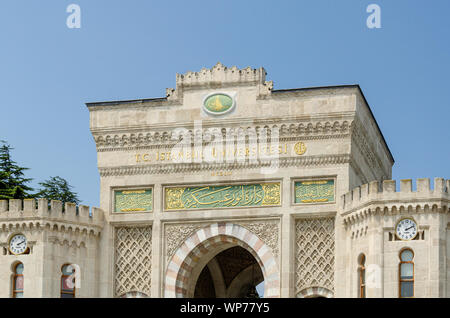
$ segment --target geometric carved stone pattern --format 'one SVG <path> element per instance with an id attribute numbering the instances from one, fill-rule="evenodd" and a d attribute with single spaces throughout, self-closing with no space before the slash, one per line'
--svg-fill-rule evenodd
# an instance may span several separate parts
<path id="1" fill-rule="evenodd" d="M 198 230 L 211 224 L 209 223 L 194 223 L 190 224 L 165 224 L 165 232 L 166 256 L 168 261 L 171 258 L 179 246 L 181 246 L 186 239 Z M 279 220 L 263 220 L 265 221 L 241 222 L 231 222 L 244 227 L 254 234 L 269 247 L 276 258 L 278 257 L 278 247 L 279 225 Z"/>
<path id="2" fill-rule="evenodd" d="M 270 220 L 272 221 L 250 222 L 235 222 L 245 228 L 246 228 L 264 242 L 271 249 L 274 256 L 276 259 L 278 256 L 278 247 L 279 225 L 279 220 Z"/>
<path id="3" fill-rule="evenodd" d="M 115 231 L 115 275 L 114 279 L 115 285 L 115 293 L 116 297 L 131 292 L 138 292 L 150 296 L 151 288 L 151 273 L 152 229 L 150 225 L 146 227 L 118 227 Z"/>
<path id="4" fill-rule="evenodd" d="M 321 218 L 301 219 L 296 221 L 296 234 L 295 257 L 296 264 L 295 279 L 296 295 L 305 289 L 315 287 L 322 287 L 334 292 L 334 266 L 335 244 L 334 225 L 335 221 L 334 217 Z"/>
<path id="5" fill-rule="evenodd" d="M 168 261 L 171 258 L 179 246 L 191 235 L 197 230 L 203 227 L 208 225 L 208 223 L 195 223 L 191 224 L 166 224 L 164 228 L 165 228 L 165 235 L 164 235 L 166 247 L 166 255 Z"/>

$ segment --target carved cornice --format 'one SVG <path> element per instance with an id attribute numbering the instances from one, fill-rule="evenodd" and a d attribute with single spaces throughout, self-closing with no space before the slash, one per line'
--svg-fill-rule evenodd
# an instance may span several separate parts
<path id="1" fill-rule="evenodd" d="M 169 143 L 165 144 L 144 145 L 136 146 L 131 145 L 127 147 L 128 146 L 116 147 L 109 147 L 97 148 L 97 152 L 104 152 L 125 151 L 142 150 L 149 149 L 147 150 L 156 149 L 169 149 L 175 146 L 177 143 Z M 342 139 L 350 137 L 349 133 L 344 134 L 324 135 L 313 135 L 295 136 L 279 137 L 279 143 L 287 142 L 300 141 L 298 140 L 305 141 L 317 140 L 338 139 Z M 202 146 L 215 145 L 210 143 L 206 142 L 202 142 Z M 191 143 L 191 148 L 196 144 Z"/>
<path id="2" fill-rule="evenodd" d="M 102 227 L 97 225 L 83 224 L 78 224 L 67 222 L 63 222 L 53 221 L 48 219 L 42 218 L 36 218 L 32 219 L 29 218 L 25 219 L 14 219 L 2 221 L 0 223 L 0 232 L 7 233 L 19 230 L 26 231 L 38 231 L 40 232 L 45 230 L 63 235 L 82 236 L 87 236 L 92 235 L 97 237 L 101 234 Z"/>
<path id="3" fill-rule="evenodd" d="M 50 236 L 47 241 L 52 244 L 61 246 L 65 246 L 68 248 L 72 246 L 73 247 L 74 246 L 78 248 L 82 247 L 86 247 L 86 243 L 83 239 L 82 237 L 76 237 L 72 238 L 70 237 L 66 237 Z"/>
<path id="4" fill-rule="evenodd" d="M 368 138 L 367 132 L 363 125 L 362 125 L 358 119 L 355 119 L 352 123 L 350 130 L 351 132 L 352 138 L 355 142 L 355 144 L 359 149 L 363 155 L 366 162 L 369 167 L 374 171 L 380 171 L 387 178 L 389 178 L 389 171 L 385 171 L 390 167 L 385 167 L 382 162 L 377 153 L 372 150 L 377 148 L 369 137 Z"/>
<path id="5" fill-rule="evenodd" d="M 323 120 L 303 122 L 298 120 L 287 122 L 273 120 L 269 122 L 251 123 L 245 126 L 238 123 L 225 123 L 220 127 L 213 127 L 203 126 L 200 130 L 190 126 L 185 127 L 192 138 L 191 142 L 193 143 L 194 139 L 206 141 L 212 140 L 211 137 L 221 135 L 224 142 L 230 137 L 234 140 L 240 141 L 239 136 L 255 136 L 257 139 L 265 129 L 269 136 L 273 134 L 274 130 L 278 131 L 279 141 L 285 141 L 299 139 L 309 140 L 333 138 L 343 138 L 349 136 L 350 130 L 351 120 Z M 173 146 L 179 140 L 174 133 L 174 128 L 179 128 L 184 126 L 176 126 L 171 128 L 167 127 L 159 130 L 152 129 L 142 130 L 142 128 L 131 129 L 119 132 L 103 131 L 98 131 L 93 133 L 98 152 L 107 151 L 137 149 L 145 147 L 148 148 L 160 148 Z"/>
<path id="6" fill-rule="evenodd" d="M 346 227 L 363 222 L 368 219 L 374 216 L 387 216 L 419 214 L 441 213 L 442 214 L 450 213 L 450 200 L 442 199 L 430 199 L 426 200 L 411 200 L 408 202 L 400 202 L 396 200 L 376 200 L 368 202 L 356 209 L 348 212 L 343 216 L 343 223 Z"/>
<path id="7" fill-rule="evenodd" d="M 246 162 L 216 163 L 181 163 L 155 164 L 128 166 L 122 166 L 103 168 L 99 168 L 100 177 L 133 175 L 164 174 L 194 172 L 214 170 L 224 170 L 253 169 L 257 169 L 265 167 L 276 167 L 276 161 L 272 159 L 267 161 L 259 160 L 256 163 L 247 161 Z M 283 158 L 278 158 L 278 166 L 281 168 L 293 166 L 313 166 L 330 165 L 345 164 L 350 162 L 350 155 L 345 154 L 339 155 L 325 155 Z"/>
<path id="8" fill-rule="evenodd" d="M 381 183 L 374 181 L 355 188 L 341 196 L 341 209 L 340 213 L 344 220 L 344 224 L 352 224 L 360 222 L 368 217 L 376 214 L 383 215 L 388 215 L 437 212 L 442 213 L 446 213 L 450 212 L 450 196 L 449 192 L 450 186 L 450 180 L 446 180 L 442 178 L 435 178 L 434 183 L 434 188 L 431 188 L 429 178 L 417 179 L 417 190 L 412 192 L 412 179 L 401 180 L 400 187 L 400 191 L 396 191 L 396 180 L 386 180 Z"/>
<path id="9" fill-rule="evenodd" d="M 267 117 L 226 118 L 221 118 L 219 123 L 218 119 L 205 119 L 201 120 L 201 127 L 204 129 L 217 129 L 228 128 L 243 129 L 271 127 L 280 127 L 282 126 L 297 129 L 301 123 L 305 127 L 311 124 L 314 128 L 319 122 L 323 126 L 333 126 L 337 121 L 337 125 L 341 125 L 342 121 L 347 121 L 349 126 L 353 120 L 355 113 L 351 111 L 345 111 L 343 112 L 336 112 L 329 114 L 315 114 L 300 116 Z M 161 123 L 149 125 L 128 125 L 125 127 L 112 127 L 92 128 L 91 131 L 97 135 L 102 134 L 119 135 L 129 133 L 138 133 L 157 132 L 172 131 L 177 128 L 184 128 L 192 130 L 196 127 L 194 121 L 187 121 L 185 122 L 179 122 Z M 117 111 L 117 109 L 111 108 L 112 111 Z"/>

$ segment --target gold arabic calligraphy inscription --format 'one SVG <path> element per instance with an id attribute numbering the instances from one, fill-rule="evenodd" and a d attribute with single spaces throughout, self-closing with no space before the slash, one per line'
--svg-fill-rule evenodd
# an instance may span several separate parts
<path id="1" fill-rule="evenodd" d="M 152 189 L 143 189 L 141 190 L 133 190 L 115 191 L 115 212 L 125 212 L 148 211 L 152 211 L 152 200 L 153 198 L 152 193 Z"/>
<path id="2" fill-rule="evenodd" d="M 184 187 L 169 187 L 165 188 L 165 210 L 184 210 L 212 208 L 253 207 L 279 205 L 281 204 L 281 186 L 279 182 L 261 183 L 248 184 L 228 185 L 206 186 Z"/>
<path id="3" fill-rule="evenodd" d="M 318 180 L 314 181 L 299 181 L 295 182 L 295 203 L 311 203 L 330 202 L 334 202 L 334 180 Z"/>

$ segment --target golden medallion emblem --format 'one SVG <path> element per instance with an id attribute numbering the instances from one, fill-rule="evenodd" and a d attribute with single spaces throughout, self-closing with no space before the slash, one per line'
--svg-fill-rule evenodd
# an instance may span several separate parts
<path id="1" fill-rule="evenodd" d="M 297 155 L 303 155 L 306 151 L 306 146 L 303 142 L 299 142 L 294 145 L 294 150 Z"/>
<path id="2" fill-rule="evenodd" d="M 233 97 L 228 94 L 224 93 L 214 93 L 205 97 L 203 104 L 204 109 L 208 114 L 213 115 L 221 115 L 229 112 L 233 109 L 235 105 L 235 101 Z"/>

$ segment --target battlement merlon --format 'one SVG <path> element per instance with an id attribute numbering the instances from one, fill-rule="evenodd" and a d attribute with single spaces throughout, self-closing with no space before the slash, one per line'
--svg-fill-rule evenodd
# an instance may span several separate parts
<path id="1" fill-rule="evenodd" d="M 77 211 L 76 204 L 72 203 L 65 203 L 63 213 L 63 206 L 61 201 L 55 200 L 50 200 L 50 209 L 48 199 L 38 199 L 36 204 L 36 199 L 26 199 L 22 200 L 18 199 L 12 199 L 8 200 L 0 200 L 0 222 L 4 221 L 23 220 L 33 220 L 39 218 L 68 223 L 84 225 L 90 225 L 99 227 L 103 227 L 104 217 L 104 213 L 101 209 L 93 207 L 90 214 L 90 206 L 80 205 L 78 207 L 78 214 Z"/>
<path id="2" fill-rule="evenodd" d="M 253 85 L 258 87 L 258 95 L 261 96 L 270 94 L 273 88 L 273 81 L 266 81 L 267 71 L 262 67 L 255 69 L 248 67 L 240 69 L 235 66 L 228 68 L 219 62 L 210 69 L 203 68 L 198 72 L 192 72 L 190 71 L 183 74 L 176 73 L 176 88 L 166 88 L 166 97 L 169 101 L 174 100 L 182 99 L 182 94 L 185 89 L 210 88 L 219 88 L 232 86 Z"/>
<path id="3" fill-rule="evenodd" d="M 192 72 L 190 71 L 183 74 L 176 73 L 176 87 L 187 88 L 185 87 L 214 85 L 231 83 L 236 84 L 236 83 L 263 84 L 265 83 L 267 73 L 263 67 L 256 69 L 249 67 L 242 69 L 240 69 L 235 66 L 228 68 L 219 62 L 210 69 L 203 68 L 198 72 Z"/>
<path id="4" fill-rule="evenodd" d="M 422 178 L 416 180 L 416 191 L 412 191 L 412 179 L 400 180 L 400 191 L 396 191 L 396 180 L 385 180 L 380 184 L 377 180 L 355 188 L 341 196 L 342 215 L 347 215 L 370 204 L 374 204 L 404 203 L 408 206 L 411 205 L 414 207 L 421 202 L 445 201 L 450 204 L 450 181 L 443 178 L 434 178 L 434 189 L 431 189 L 430 178 Z"/>

